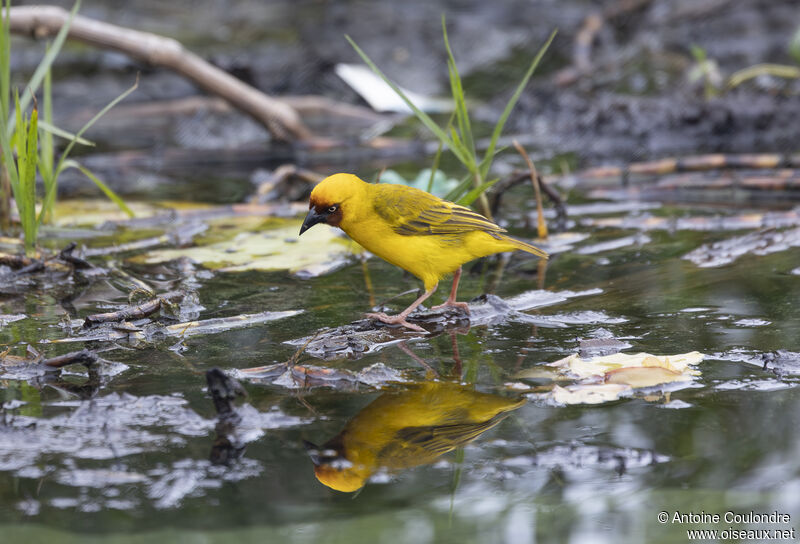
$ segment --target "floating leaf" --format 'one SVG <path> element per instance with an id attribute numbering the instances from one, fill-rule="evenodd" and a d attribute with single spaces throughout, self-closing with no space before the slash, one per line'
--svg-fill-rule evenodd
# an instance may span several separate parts
<path id="1" fill-rule="evenodd" d="M 646 388 L 674 382 L 690 382 L 699 372 L 689 366 L 703 361 L 704 355 L 696 351 L 688 353 L 666 356 L 657 356 L 646 353 L 629 354 L 619 353 L 605 356 L 583 359 L 575 354 L 555 362 L 550 365 L 590 383 L 580 383 L 564 387 L 554 386 L 551 392 L 552 399 L 559 403 L 570 404 L 595 404 L 617 400 L 623 395 L 640 388 Z M 600 380 L 604 383 L 596 383 Z"/>
<path id="2" fill-rule="evenodd" d="M 585 378 L 599 376 L 605 376 L 607 372 L 623 368 L 640 367 L 659 367 L 691 376 L 699 374 L 688 366 L 703 361 L 704 354 L 694 351 L 689 353 L 666 356 L 656 356 L 646 353 L 629 354 L 621 353 L 599 357 L 584 359 L 575 354 L 555 362 L 550 365 L 566 370 L 580 378 Z"/>
<path id="3" fill-rule="evenodd" d="M 328 228 L 316 228 L 304 233 L 301 244 L 298 233 L 302 222 L 298 220 L 280 220 L 252 217 L 233 217 L 220 221 L 210 222 L 210 232 L 198 241 L 198 245 L 189 248 L 156 250 L 132 260 L 149 264 L 161 263 L 186 257 L 208 268 L 231 272 L 251 270 L 288 270 L 301 277 L 314 277 L 327 273 L 344 265 L 358 248 L 355 244 L 339 236 L 335 230 Z"/>
<path id="4" fill-rule="evenodd" d="M 104 199 L 76 199 L 72 200 L 61 200 L 56 203 L 54 225 L 62 227 L 83 226 L 81 227 L 96 226 L 108 221 L 119 221 L 128 219 L 128 215 L 119 208 L 114 202 Z M 169 208 L 164 205 L 128 201 L 127 205 L 138 218 L 150 217 L 168 212 Z M 205 205 L 197 204 L 198 208 Z"/>

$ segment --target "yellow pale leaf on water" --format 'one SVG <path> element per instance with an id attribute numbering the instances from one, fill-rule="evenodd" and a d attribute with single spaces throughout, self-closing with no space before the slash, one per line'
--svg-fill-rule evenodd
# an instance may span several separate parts
<path id="1" fill-rule="evenodd" d="M 552 390 L 552 397 L 556 402 L 564 404 L 598 404 L 613 401 L 619 399 L 621 395 L 632 390 L 631 386 L 626 384 L 606 383 L 601 384 L 579 384 L 563 387 L 555 385 Z"/>
<path id="2" fill-rule="evenodd" d="M 639 388 L 646 388 L 674 382 L 688 382 L 700 372 L 689 366 L 701 362 L 705 356 L 701 353 L 695 352 L 665 356 L 658 356 L 646 353 L 629 354 L 621 353 L 584 359 L 574 354 L 550 364 L 562 373 L 591 383 L 580 383 L 565 387 L 554 386 L 550 395 L 557 402 L 568 404 L 595 404 L 616 400 L 623 394 Z M 601 376 L 604 383 L 596 383 Z"/>
<path id="3" fill-rule="evenodd" d="M 605 383 L 622 384 L 626 384 L 636 388 L 652 387 L 658 385 L 678 381 L 687 381 L 691 380 L 691 376 L 683 373 L 658 366 L 645 366 L 641 367 L 630 367 L 611 370 L 605 374 Z"/>

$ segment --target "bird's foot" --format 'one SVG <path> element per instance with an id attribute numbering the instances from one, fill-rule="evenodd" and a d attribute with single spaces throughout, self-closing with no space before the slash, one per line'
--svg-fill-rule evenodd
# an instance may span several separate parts
<path id="1" fill-rule="evenodd" d="M 449 307 L 453 307 L 458 308 L 462 310 L 469 316 L 470 312 L 468 304 L 464 302 L 458 302 L 454 300 L 448 299 L 442 304 L 435 306 L 431 307 L 431 310 L 439 310 L 444 309 Z"/>
<path id="2" fill-rule="evenodd" d="M 369 318 L 375 319 L 384 323 L 392 325 L 400 325 L 415 331 L 424 333 L 428 332 L 425 329 L 415 324 L 409 323 L 401 314 L 390 316 L 382 312 L 380 313 L 368 313 L 364 315 Z"/>

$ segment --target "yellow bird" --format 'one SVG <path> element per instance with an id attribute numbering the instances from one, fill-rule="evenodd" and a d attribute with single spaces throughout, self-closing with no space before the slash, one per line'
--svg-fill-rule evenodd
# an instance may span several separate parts
<path id="1" fill-rule="evenodd" d="M 306 441 L 306 447 L 315 466 L 315 475 L 320 482 L 333 489 L 344 492 L 352 492 L 360 489 L 374 472 L 384 469 L 394 471 L 431 463 L 439 456 L 471 441 L 503 420 L 509 413 L 525 404 L 525 400 L 478 392 L 460 384 L 441 382 L 428 382 L 411 386 L 405 391 L 384 393 L 350 420 L 339 434 L 320 447 Z"/>
<path id="2" fill-rule="evenodd" d="M 419 189 L 396 184 L 368 184 L 352 174 L 340 173 L 325 178 L 313 190 L 310 197 L 309 211 L 300 230 L 300 235 L 314 225 L 322 222 L 342 229 L 351 238 L 372 253 L 416 276 L 424 283 L 425 292 L 399 315 L 389 316 L 384 313 L 371 313 L 366 315 L 388 324 L 398 324 L 420 332 L 426 332 L 420 327 L 406 321 L 406 317 L 435 292 L 441 278 L 454 272 L 451 291 L 447 301 L 433 309 L 451 306 L 469 311 L 466 303 L 456 301 L 456 294 L 463 264 L 474 259 L 497 253 L 520 249 L 546 259 L 547 254 L 535 246 L 507 235 L 504 229 L 468 208 L 446 201 Z"/>

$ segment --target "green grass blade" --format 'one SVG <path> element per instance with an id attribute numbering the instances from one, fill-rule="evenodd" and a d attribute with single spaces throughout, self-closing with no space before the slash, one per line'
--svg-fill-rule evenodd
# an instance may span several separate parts
<path id="1" fill-rule="evenodd" d="M 51 193 L 55 194 L 53 186 L 57 181 L 54 175 L 54 154 L 53 133 L 42 130 L 41 143 L 39 153 L 39 160 L 38 164 L 44 187 L 45 194 Z M 47 125 L 52 123 L 52 72 L 49 68 L 45 74 L 43 85 L 43 95 L 42 99 L 44 115 L 44 121 Z M 52 209 L 48 208 L 44 201 L 41 213 L 48 219 L 52 216 Z"/>
<path id="2" fill-rule="evenodd" d="M 509 100 L 502 114 L 495 127 L 491 137 L 489 145 L 480 166 L 480 171 L 483 179 L 486 177 L 493 158 L 496 145 L 506 122 L 524 89 L 538 66 L 543 56 L 556 36 L 557 30 L 554 30 L 546 42 L 539 50 L 522 80 Z"/>
<path id="3" fill-rule="evenodd" d="M 43 165 L 48 171 L 52 172 L 54 161 L 54 151 L 53 136 L 52 132 L 43 131 L 41 138 L 41 147 L 40 152 L 41 154 L 40 169 Z M 43 92 L 42 101 L 44 122 L 52 126 L 52 77 L 51 70 L 47 69 L 43 83 Z"/>
<path id="4" fill-rule="evenodd" d="M 19 184 L 18 171 L 14 162 L 11 143 L 10 139 L 5 130 L 0 130 L 0 156 L 2 156 L 3 163 L 8 173 L 10 183 L 13 191 L 15 192 Z"/>
<path id="5" fill-rule="evenodd" d="M 37 67 L 26 88 L 21 99 L 21 104 L 24 111 L 31 99 L 33 93 L 37 91 L 50 67 L 60 52 L 68 33 L 74 17 L 80 6 L 82 0 L 76 0 L 67 20 L 62 26 L 42 60 Z"/>
<path id="6" fill-rule="evenodd" d="M 465 195 L 457 200 L 456 203 L 465 206 L 469 206 L 477 199 L 487 190 L 500 180 L 497 178 L 495 179 L 481 184 L 471 190 Z"/>
<path id="7" fill-rule="evenodd" d="M 42 131 L 50 133 L 55 136 L 68 140 L 76 139 L 76 143 L 86 146 L 92 147 L 96 146 L 95 142 L 79 137 L 77 139 L 75 134 L 66 130 L 60 128 L 45 120 L 41 119 L 39 121 L 39 127 Z"/>
<path id="8" fill-rule="evenodd" d="M 431 171 L 426 191 L 430 193 L 432 191 L 435 178 L 438 169 L 443 148 L 443 144 L 440 140 L 431 168 Z"/>
<path id="9" fill-rule="evenodd" d="M 12 139 L 13 146 L 17 148 L 17 160 L 19 181 L 20 183 L 24 180 L 26 175 L 25 150 L 25 136 L 26 138 L 24 111 L 21 109 L 18 91 L 15 90 L 14 95 L 15 113 L 16 111 L 15 122 L 15 128 L 14 135 Z M 19 189 L 19 184 L 14 189 L 14 194 L 16 199 Z"/>
<path id="10" fill-rule="evenodd" d="M 469 152 L 474 158 L 475 150 L 470 121 L 465 99 L 461 78 L 456 65 L 455 58 L 450 45 L 446 27 L 446 23 L 444 13 L 442 16 L 442 27 L 443 37 L 448 57 L 448 69 L 452 95 L 455 103 L 459 128 L 463 141 Z M 473 164 L 478 162 L 474 159 Z"/>
<path id="11" fill-rule="evenodd" d="M 31 254 L 36 244 L 37 236 L 37 227 L 35 207 L 36 195 L 36 168 L 38 152 L 38 111 L 34 107 L 29 122 L 24 154 L 24 159 L 26 163 L 25 174 L 20 179 L 21 192 L 19 196 L 24 206 L 18 204 L 25 239 L 26 253 Z M 19 148 L 20 160 L 23 151 Z"/>
<path id="12" fill-rule="evenodd" d="M 0 25 L 0 129 L 6 130 L 5 124 L 8 120 L 10 104 L 9 102 L 10 98 L 10 0 L 5 0 L 5 12 L 0 14 L 2 21 L 2 25 Z M 1 4 L 0 6 L 0 12 L 3 12 Z"/>
<path id="13" fill-rule="evenodd" d="M 56 181 L 51 186 L 45 195 L 42 212 L 39 217 L 40 224 L 44 217 L 46 209 L 52 209 L 54 203 L 57 186 L 57 179 L 64 167 L 64 163 L 67 159 L 70 152 L 82 134 L 92 126 L 113 107 L 137 89 L 139 83 L 137 74 L 136 81 L 132 86 L 110 102 L 85 124 L 75 135 L 65 149 L 60 158 L 54 170 L 53 175 Z"/>
<path id="14" fill-rule="evenodd" d="M 468 173 L 459 183 L 456 187 L 451 190 L 444 198 L 446 200 L 455 202 L 461 198 L 467 191 L 472 182 L 473 177 L 472 173 Z"/>
<path id="15" fill-rule="evenodd" d="M 72 167 L 77 169 L 85 175 L 113 202 L 125 213 L 132 218 L 135 214 L 116 193 L 87 168 L 75 161 L 71 159 L 65 162 L 64 169 Z"/>
<path id="16" fill-rule="evenodd" d="M 402 90 L 383 73 L 357 44 L 348 35 L 344 35 L 347 40 L 361 58 L 370 68 L 375 73 L 385 81 L 392 89 L 409 107 L 418 119 L 441 141 L 451 149 L 451 150 L 462 163 L 467 164 L 469 161 L 468 157 L 464 156 L 462 150 L 455 147 L 452 141 L 446 133 L 424 112 L 417 107 L 402 91 Z"/>

